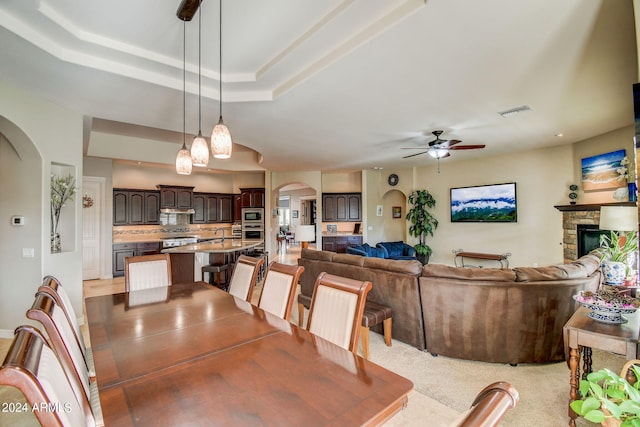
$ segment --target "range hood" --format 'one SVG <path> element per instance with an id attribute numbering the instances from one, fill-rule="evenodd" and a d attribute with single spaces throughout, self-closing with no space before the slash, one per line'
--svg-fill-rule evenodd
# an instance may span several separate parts
<path id="1" fill-rule="evenodd" d="M 195 210 L 191 208 L 186 208 L 188 209 L 182 208 L 162 208 L 161 210 L 160 208 L 160 213 L 167 214 L 194 214 Z"/>

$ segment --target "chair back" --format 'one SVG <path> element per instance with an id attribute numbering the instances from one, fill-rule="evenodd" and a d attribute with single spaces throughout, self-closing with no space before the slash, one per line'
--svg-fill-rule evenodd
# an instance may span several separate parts
<path id="1" fill-rule="evenodd" d="M 264 263 L 264 258 L 257 258 L 244 255 L 240 255 L 234 268 L 229 287 L 229 293 L 237 297 L 250 302 L 252 297 L 253 290 L 257 281 L 257 277 L 261 267 Z"/>
<path id="2" fill-rule="evenodd" d="M 328 274 L 324 272 L 319 274 L 316 280 L 309 312 L 308 330 L 316 335 L 353 352 L 357 352 L 359 334 L 365 302 L 368 293 L 372 288 L 372 283 L 368 281 L 360 281 Z"/>
<path id="3" fill-rule="evenodd" d="M 296 290 L 300 275 L 304 272 L 304 267 L 300 266 L 283 264 L 276 262 L 271 262 L 268 269 L 264 282 L 262 292 L 257 306 L 264 310 L 288 321 L 290 317 L 294 301 Z"/>
<path id="4" fill-rule="evenodd" d="M 57 355 L 62 365 L 68 376 L 74 379 L 71 383 L 78 397 L 82 395 L 89 401 L 91 397 L 91 393 L 89 385 L 89 371 L 87 365 L 80 348 L 76 340 L 72 327 L 62 309 L 49 294 L 40 291 L 36 296 L 35 300 L 31 308 L 27 312 L 27 317 L 40 323 L 43 327 L 49 339 L 49 343 Z"/>
<path id="5" fill-rule="evenodd" d="M 157 287 L 162 287 L 171 286 L 172 282 L 170 257 L 169 254 L 155 254 L 151 255 L 135 256 L 125 258 L 125 288 L 126 292 Z"/>
<path id="6" fill-rule="evenodd" d="M 474 401 L 469 409 L 461 414 L 459 418 L 451 424 L 451 427 L 496 427 L 500 425 L 503 417 L 508 410 L 514 408 L 517 404 L 519 400 L 519 393 L 509 382 L 499 381 L 491 384 L 486 387 L 478 393 Z"/>
<path id="7" fill-rule="evenodd" d="M 25 397 L 30 407 L 43 408 L 34 412 L 40 424 L 44 426 L 63 426 L 67 427 L 80 426 L 94 427 L 96 423 L 87 400 L 78 398 L 65 371 L 56 355 L 48 345 L 40 332 L 31 326 L 21 326 L 16 329 L 16 333 L 8 352 L 0 369 L 0 385 L 12 386 L 20 390 Z"/>
<path id="8" fill-rule="evenodd" d="M 58 306 L 62 308 L 69 322 L 73 328 L 77 342 L 81 349 L 84 358 L 87 359 L 87 349 L 80 328 L 77 317 L 67 293 L 58 279 L 53 276 L 46 275 L 43 280 L 40 287 L 38 288 L 38 292 L 43 292 L 49 294 L 55 301 Z"/>

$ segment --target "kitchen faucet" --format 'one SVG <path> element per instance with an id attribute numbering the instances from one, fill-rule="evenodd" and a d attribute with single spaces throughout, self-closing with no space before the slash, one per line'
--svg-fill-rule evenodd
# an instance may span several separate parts
<path id="1" fill-rule="evenodd" d="M 217 236 L 218 232 L 218 231 L 222 231 L 222 243 L 224 243 L 225 237 L 225 232 L 224 234 L 225 229 L 223 228 L 215 228 L 214 231 L 214 237 Z"/>

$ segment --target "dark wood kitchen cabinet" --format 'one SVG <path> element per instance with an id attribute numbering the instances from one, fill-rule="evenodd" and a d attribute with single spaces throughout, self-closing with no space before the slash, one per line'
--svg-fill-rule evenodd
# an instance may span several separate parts
<path id="1" fill-rule="evenodd" d="M 123 276 L 125 269 L 125 257 L 148 255 L 161 253 L 161 242 L 137 242 L 135 243 L 122 243 L 113 245 L 113 249 L 112 274 L 114 277 Z"/>
<path id="2" fill-rule="evenodd" d="M 361 209 L 361 193 L 323 193 L 322 198 L 323 221 L 357 222 L 362 220 Z"/>
<path id="3" fill-rule="evenodd" d="M 347 236 L 335 235 L 337 236 L 322 236 L 322 250 L 335 252 L 340 253 L 345 253 L 348 246 L 362 245 L 362 236 L 357 236 L 353 235 Z"/>
<path id="4" fill-rule="evenodd" d="M 193 209 L 193 191 L 194 187 L 174 186 L 158 185 L 160 192 L 160 209 Z"/>
<path id="5" fill-rule="evenodd" d="M 204 193 L 194 193 L 194 213 L 192 223 L 229 223 L 233 221 L 233 211 L 234 205 L 233 201 L 234 195 L 228 194 Z"/>
<path id="6" fill-rule="evenodd" d="M 113 189 L 113 225 L 128 225 L 159 224 L 159 205 L 160 193 L 154 190 Z"/>
<path id="7" fill-rule="evenodd" d="M 235 194 L 232 196 L 233 202 L 233 220 L 234 222 L 241 221 L 242 219 L 242 198 L 241 194 Z"/>
<path id="8" fill-rule="evenodd" d="M 241 208 L 264 208 L 265 204 L 265 188 L 241 188 Z"/>

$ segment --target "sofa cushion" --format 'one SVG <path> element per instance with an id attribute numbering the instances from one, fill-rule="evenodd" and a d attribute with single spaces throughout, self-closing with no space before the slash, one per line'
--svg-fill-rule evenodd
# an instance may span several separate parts
<path id="1" fill-rule="evenodd" d="M 476 281 L 497 281 L 504 282 L 515 281 L 516 277 L 516 273 L 511 269 L 460 267 L 456 267 L 440 264 L 426 264 L 422 270 L 422 276 L 427 277 L 435 277 L 452 279 L 456 279 Z"/>
<path id="2" fill-rule="evenodd" d="M 338 253 L 333 256 L 332 262 L 337 263 L 346 264 L 363 267 L 364 261 L 367 258 L 359 255 L 350 254 L 346 253 Z"/>
<path id="3" fill-rule="evenodd" d="M 305 248 L 301 252 L 301 257 L 304 258 L 316 260 L 321 261 L 332 261 L 333 257 L 337 253 L 329 251 L 319 251 L 311 249 Z"/>
<path id="4" fill-rule="evenodd" d="M 418 261 L 414 259 L 412 260 L 395 260 L 379 258 L 371 258 L 373 257 L 364 259 L 363 267 L 375 269 L 386 270 L 391 272 L 404 273 L 418 276 L 422 269 L 422 264 Z"/>
<path id="5" fill-rule="evenodd" d="M 586 255 L 571 263 L 554 266 L 536 267 L 515 267 L 514 270 L 516 273 L 516 281 L 520 282 L 535 281 L 550 281 L 555 280 L 578 279 L 586 278 L 592 275 L 599 267 L 599 259 L 594 255 Z"/>
<path id="6" fill-rule="evenodd" d="M 350 254 L 363 256 L 383 258 L 386 258 L 387 256 L 386 250 L 384 248 L 372 247 L 367 243 L 363 243 L 365 244 L 350 246 L 346 248 L 346 252 Z"/>

